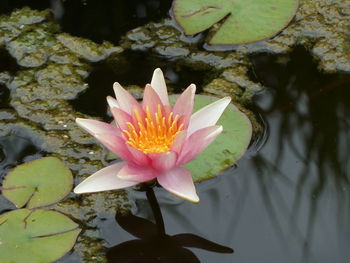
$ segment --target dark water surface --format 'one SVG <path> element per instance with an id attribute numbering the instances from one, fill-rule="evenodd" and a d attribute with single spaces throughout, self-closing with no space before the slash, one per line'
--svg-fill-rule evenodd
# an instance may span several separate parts
<path id="1" fill-rule="evenodd" d="M 152 21 L 156 21 L 167 15 L 171 6 L 172 0 L 129 0 L 125 1 L 115 0 L 47 0 L 1 0 L 0 10 L 0 14 L 10 14 L 14 9 L 26 6 L 34 9 L 41 10 L 50 8 L 55 16 L 56 21 L 60 24 L 62 31 L 77 36 L 87 38 L 100 43 L 104 40 L 110 41 L 116 44 L 127 31 Z"/>
<path id="2" fill-rule="evenodd" d="M 270 89 L 256 97 L 256 111 L 262 115 L 266 125 L 266 131 L 236 167 L 214 179 L 197 185 L 201 202 L 197 205 L 179 201 L 160 189 L 155 190 L 163 216 L 166 233 L 170 236 L 189 233 L 224 246 L 234 249 L 234 253 L 214 253 L 213 244 L 199 245 L 205 249 L 191 248 L 192 253 L 199 259 L 192 258 L 189 253 L 174 245 L 173 239 L 165 238 L 157 243 L 146 238 L 155 226 L 150 223 L 155 221 L 152 211 L 144 192 L 128 191 L 133 204 L 133 214 L 142 218 L 131 228 L 120 226 L 113 217 L 101 218 L 99 225 L 101 236 L 111 248 L 123 244 L 125 253 L 131 252 L 130 258 L 112 262 L 149 262 L 145 258 L 134 261 L 130 260 L 135 253 L 143 254 L 139 246 L 147 247 L 149 251 L 155 248 L 163 249 L 163 255 L 173 255 L 175 246 L 176 255 L 183 253 L 190 258 L 189 262 L 211 263 L 215 262 L 226 263 L 236 262 L 243 263 L 294 263 L 298 262 L 321 263 L 347 263 L 350 257 L 350 164 L 349 160 L 350 152 L 350 74 L 322 74 L 317 69 L 317 64 L 303 48 L 297 46 L 291 54 L 279 56 L 264 54 L 255 55 L 250 58 L 253 65 L 250 72 L 251 78 Z M 108 23 L 106 27 L 97 27 L 107 22 L 96 18 L 95 28 L 90 24 L 73 27 L 73 14 L 64 9 L 57 17 L 65 31 L 97 41 L 105 39 L 117 42 L 120 36 L 110 34 L 115 30 L 121 34 L 127 29 L 143 23 L 149 18 L 156 19 L 166 14 L 160 6 L 160 1 L 128 1 L 137 7 L 139 18 L 127 25 L 114 28 L 112 24 L 119 25 L 119 22 Z M 41 152 L 26 138 L 13 136 L 0 138 L 0 167 L 3 171 Z M 127 84 L 145 84 L 151 74 L 135 74 L 131 80 L 126 73 L 115 73 L 105 65 L 99 63 L 90 78 L 90 84 L 117 81 Z M 172 77 L 171 69 L 177 77 L 172 83 L 176 90 L 185 83 L 203 84 L 201 74 L 181 74 L 168 67 L 168 77 Z M 87 112 L 84 105 L 97 96 L 104 98 L 106 94 L 96 94 L 91 90 L 74 103 L 78 111 Z M 106 118 L 105 109 L 101 102 L 100 109 L 90 114 Z M 75 5 L 86 5 L 79 1 L 65 1 L 63 7 L 70 8 Z M 130 71 L 142 72 L 144 64 L 136 63 Z M 66 263 L 78 262 L 68 255 L 58 262 Z M 156 58 L 148 64 L 162 66 L 165 62 Z M 44 8 L 56 1 L 43 1 L 36 8 Z M 93 11 L 82 11 L 78 17 L 82 19 Z M 196 242 L 186 240 L 188 246 L 198 246 Z M 6 100 L 7 96 L 0 93 L 0 101 Z M 96 0 L 91 9 L 100 7 Z M 149 15 L 143 16 L 142 10 L 148 10 Z M 142 58 L 146 54 L 131 54 Z M 9 6 L 17 1 L 6 1 Z M 217 252 L 228 252 L 217 247 Z M 116 6 L 123 1 L 113 1 Z M 24 1 L 18 1 L 19 8 Z M 152 3 L 159 6 L 152 9 Z M 40 2 L 32 1 L 32 6 Z M 89 8 L 88 0 L 85 9 Z"/>
<path id="3" fill-rule="evenodd" d="M 151 77 L 155 68 L 161 68 L 165 76 L 172 88 L 174 93 L 180 93 L 192 83 L 196 83 L 198 87 L 197 91 L 201 92 L 201 88 L 209 81 L 214 73 L 207 71 L 191 68 L 188 66 L 177 67 L 164 57 L 159 56 L 138 51 L 126 51 L 116 59 L 112 61 L 103 62 L 95 64 L 92 71 L 86 80 L 90 88 L 76 99 L 69 102 L 75 110 L 89 115 L 102 117 L 106 121 L 112 120 L 107 115 L 107 111 L 106 96 L 114 96 L 113 87 L 113 83 L 118 81 L 125 87 L 129 85 L 136 85 L 143 87 L 151 81 Z"/>
<path id="4" fill-rule="evenodd" d="M 325 75 L 320 73 L 310 55 L 302 48 L 297 48 L 293 53 L 285 57 L 263 54 L 252 57 L 252 77 L 271 88 L 256 99 L 266 122 L 267 130 L 261 141 L 252 146 L 250 152 L 239 162 L 238 166 L 215 179 L 198 185 L 198 189 L 201 202 L 197 205 L 174 200 L 164 191 L 156 190 L 164 218 L 165 228 L 168 235 L 191 233 L 234 249 L 236 253 L 230 254 L 216 253 L 198 249 L 191 249 L 202 263 L 221 262 L 248 262 L 285 263 L 306 262 L 325 263 L 332 262 L 343 263 L 348 262 L 350 255 L 348 247 L 350 243 L 350 197 L 349 176 L 350 166 L 348 159 L 350 152 L 349 121 L 350 107 L 350 75 L 342 74 Z M 129 240 L 135 240 L 135 235 L 131 235 L 119 227 L 113 217 L 100 224 L 102 234 L 109 244 L 116 245 Z M 128 195 L 135 200 L 133 210 L 135 215 L 153 220 L 153 215 L 144 194 L 130 191 Z M 144 231 L 135 228 L 140 234 Z"/>

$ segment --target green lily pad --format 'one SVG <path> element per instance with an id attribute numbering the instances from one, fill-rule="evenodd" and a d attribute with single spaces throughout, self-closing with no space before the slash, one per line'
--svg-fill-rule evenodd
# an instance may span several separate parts
<path id="1" fill-rule="evenodd" d="M 70 170 L 58 159 L 54 157 L 46 157 L 26 163 L 25 163 L 16 167 L 7 174 L 3 182 L 3 190 L 2 192 L 5 197 L 19 208 L 26 205 L 29 208 L 34 208 L 49 205 L 57 202 L 66 196 L 71 191 L 73 184 L 73 178 Z"/>
<path id="2" fill-rule="evenodd" d="M 226 109 L 216 125 L 223 125 L 223 132 L 194 160 L 183 166 L 190 170 L 194 181 L 198 182 L 212 178 L 236 163 L 246 151 L 251 139 L 252 133 L 252 126 L 250 121 L 246 115 L 240 111 L 236 106 L 231 103 Z M 194 112 L 215 101 L 219 98 L 200 95 L 195 96 Z M 170 98 L 174 100 L 173 96 Z"/>
<path id="3" fill-rule="evenodd" d="M 1 263 L 47 263 L 55 261 L 71 250 L 80 231 L 77 224 L 64 215 L 58 212 L 50 210 L 41 210 L 19 209 L 4 214 L 0 216 L 0 251 Z"/>
<path id="4" fill-rule="evenodd" d="M 279 32 L 287 26 L 293 18 L 298 7 L 299 0 L 174 0 L 173 9 L 174 16 L 177 22 L 182 28 L 187 35 L 192 35 L 203 31 L 211 27 L 220 21 L 224 19 L 223 23 L 211 39 L 208 44 L 241 44 L 253 42 L 265 39 L 273 36 Z"/>

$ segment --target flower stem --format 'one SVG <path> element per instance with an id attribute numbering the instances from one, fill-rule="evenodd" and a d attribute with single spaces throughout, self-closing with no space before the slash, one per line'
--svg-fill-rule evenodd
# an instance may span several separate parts
<path id="1" fill-rule="evenodd" d="M 146 191 L 146 195 L 151 207 L 153 214 L 155 218 L 156 223 L 160 235 L 165 235 L 165 228 L 163 219 L 159 204 L 155 195 L 154 191 L 152 187 L 147 187 Z"/>

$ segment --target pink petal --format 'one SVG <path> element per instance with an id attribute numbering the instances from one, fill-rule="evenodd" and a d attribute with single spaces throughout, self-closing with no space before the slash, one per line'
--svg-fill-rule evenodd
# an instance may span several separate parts
<path id="1" fill-rule="evenodd" d="M 139 166 L 129 163 L 123 167 L 118 173 L 117 175 L 120 179 L 124 180 L 137 182 L 139 183 L 148 181 L 153 179 L 157 177 L 158 174 L 159 173 L 150 167 L 144 166 Z"/>
<path id="2" fill-rule="evenodd" d="M 183 130 L 176 136 L 170 149 L 175 152 L 179 154 L 180 153 L 184 143 L 187 137 L 187 131 L 185 130 Z"/>
<path id="3" fill-rule="evenodd" d="M 153 154 L 152 162 L 152 166 L 157 170 L 163 172 L 167 171 L 173 168 L 175 165 L 177 158 L 177 153 L 173 152 L 165 152 L 167 153 Z"/>
<path id="4" fill-rule="evenodd" d="M 148 166 L 151 164 L 151 160 L 146 154 L 139 150 L 127 144 L 126 145 L 129 151 L 132 156 L 133 160 L 132 162 L 138 165 L 143 166 Z"/>
<path id="5" fill-rule="evenodd" d="M 168 96 L 167 89 L 164 77 L 162 72 L 161 69 L 157 68 L 156 70 L 155 68 L 152 78 L 151 85 L 152 87 L 158 95 L 163 105 L 169 105 L 169 100 Z"/>
<path id="6" fill-rule="evenodd" d="M 134 160 L 128 149 L 125 141 L 123 138 L 117 135 L 108 133 L 110 134 L 95 134 L 94 137 L 111 151 L 117 155 L 117 156 L 126 161 L 130 161 Z"/>
<path id="7" fill-rule="evenodd" d="M 218 121 L 225 109 L 229 104 L 231 100 L 231 98 L 229 97 L 225 97 L 206 106 L 195 113 L 191 117 L 188 129 L 188 136 L 189 136 L 193 133 L 198 130 L 206 127 L 215 125 L 217 121 Z"/>
<path id="8" fill-rule="evenodd" d="M 110 96 L 107 96 L 107 103 L 108 103 L 110 108 L 112 109 L 113 108 L 118 108 L 120 107 L 118 102 L 117 101 L 117 100 Z"/>
<path id="9" fill-rule="evenodd" d="M 163 109 L 163 104 L 160 99 L 158 95 L 155 90 L 150 86 L 152 85 L 147 84 L 144 91 L 142 106 L 145 111 L 147 106 L 149 107 L 151 112 L 153 113 L 157 112 L 158 106 L 159 104 Z"/>
<path id="10" fill-rule="evenodd" d="M 112 190 L 126 188 L 137 184 L 137 182 L 134 182 L 122 180 L 117 177 L 117 174 L 120 170 L 125 164 L 124 162 L 120 162 L 109 166 L 102 169 L 90 176 L 74 188 L 74 193 L 78 194 Z"/>
<path id="11" fill-rule="evenodd" d="M 157 179 L 160 185 L 170 192 L 184 199 L 194 203 L 199 203 L 199 198 L 196 192 L 192 177 L 190 173 L 186 168 L 181 167 L 177 167 L 164 173 L 157 177 Z"/>
<path id="12" fill-rule="evenodd" d="M 81 127 L 92 135 L 95 136 L 96 134 L 100 134 L 111 133 L 119 136 L 122 134 L 121 133 L 120 129 L 113 125 L 105 123 L 100 121 L 88 119 L 78 118 L 76 118 L 76 123 Z"/>
<path id="13" fill-rule="evenodd" d="M 192 160 L 198 155 L 215 139 L 217 135 L 221 133 L 223 129 L 222 126 L 211 126 L 199 130 L 195 132 L 189 137 L 187 139 L 183 146 L 183 147 L 177 162 L 177 165 L 181 165 L 188 162 Z"/>
<path id="14" fill-rule="evenodd" d="M 112 109 L 111 107 L 111 111 L 116 122 L 121 130 L 128 130 L 127 122 L 133 123 L 132 122 L 132 118 L 129 114 L 122 110 L 118 108 L 113 107 Z"/>
<path id="15" fill-rule="evenodd" d="M 195 84 L 191 84 L 180 96 L 177 100 L 172 110 L 174 113 L 174 115 L 185 116 L 185 126 L 187 126 L 187 124 L 191 115 L 193 109 L 194 99 L 196 88 Z"/>
<path id="16" fill-rule="evenodd" d="M 129 114 L 132 114 L 134 109 L 138 109 L 140 108 L 139 104 L 135 98 L 126 90 L 118 83 L 116 83 L 118 82 L 114 83 L 113 87 L 117 100 L 118 103 L 121 109 Z"/>

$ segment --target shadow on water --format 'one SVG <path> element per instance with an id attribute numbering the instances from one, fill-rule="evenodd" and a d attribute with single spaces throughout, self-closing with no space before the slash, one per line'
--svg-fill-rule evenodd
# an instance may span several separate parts
<path id="1" fill-rule="evenodd" d="M 192 83 L 196 83 L 198 87 L 198 92 L 202 91 L 199 88 L 208 82 L 213 75 L 207 71 L 194 69 L 184 65 L 179 65 L 175 63 L 170 63 L 166 58 L 144 52 L 132 51 L 126 51 L 120 56 L 106 60 L 100 63 L 95 64 L 94 68 L 87 80 L 89 88 L 76 99 L 70 102 L 74 109 L 80 112 L 94 116 L 102 117 L 105 121 L 112 119 L 107 116 L 107 111 L 106 96 L 114 96 L 113 88 L 113 83 L 117 81 L 123 86 L 133 85 L 137 85 L 143 88 L 146 83 L 150 83 L 152 74 L 155 68 L 160 67 L 163 71 L 169 88 L 175 93 L 180 93 Z"/>
<path id="2" fill-rule="evenodd" d="M 1 60 L 0 67 L 0 73 L 5 71 L 11 73 L 9 74 L 13 74 L 17 72 L 21 67 L 17 64 L 16 59 L 11 56 L 8 52 L 8 51 L 3 48 L 0 48 L 0 62 Z"/>
<path id="3" fill-rule="evenodd" d="M 349 117 L 350 111 L 350 74 L 322 74 L 317 68 L 317 64 L 307 52 L 301 47 L 297 47 L 290 56 L 273 56 L 266 54 L 260 54 L 251 57 L 253 67 L 251 73 L 264 85 L 272 89 L 268 95 L 258 100 L 267 119 L 270 127 L 269 142 L 265 147 L 269 154 L 265 155 L 264 150 L 252 158 L 257 174 L 256 178 L 261 186 L 262 196 L 276 227 L 282 233 L 282 226 L 278 219 L 278 209 L 284 209 L 288 213 L 291 229 L 300 235 L 303 249 L 301 256 L 303 261 L 307 262 L 313 258 L 311 244 L 322 229 L 317 226 L 320 220 L 319 215 L 326 209 L 325 202 L 330 199 L 335 207 L 333 223 L 338 226 L 340 230 L 349 226 L 349 167 L 348 159 L 350 148 L 350 138 L 348 134 L 350 123 Z M 284 191 L 272 177 L 276 177 L 287 185 L 293 185 L 295 193 L 292 200 L 283 201 L 285 195 Z M 307 217 L 303 221 L 305 229 L 301 229 L 299 220 L 305 215 L 305 194 L 308 199 Z M 349 243 L 349 234 L 345 237 Z M 335 255 L 331 251 L 328 255 Z"/>
<path id="4" fill-rule="evenodd" d="M 9 90 L 6 86 L 0 83 L 0 109 L 8 108 L 10 107 L 9 102 L 10 91 Z"/>
<path id="5" fill-rule="evenodd" d="M 29 136 L 23 134 L 17 133 L 19 134 L 12 134 L 5 136 L 0 136 L 0 189 L 1 191 L 2 182 L 5 175 L 13 168 L 20 164 L 42 157 L 44 154 L 32 141 Z M 0 195 L 0 214 L 1 214 L 14 208 L 14 205 L 3 197 L 4 196 Z"/>
<path id="6" fill-rule="evenodd" d="M 44 156 L 42 152 L 39 148 L 35 146 L 30 137 L 26 137 L 21 135 L 11 134 L 13 135 L 4 136 L 0 137 L 0 172 L 1 170 L 0 179 L 1 184 L 3 177 L 6 173 L 8 171 L 18 165 Z"/>
<path id="7" fill-rule="evenodd" d="M 1 60 L 0 67 L 0 109 L 9 108 L 10 108 L 9 102 L 10 98 L 10 91 L 6 86 L 6 82 L 10 79 L 7 79 L 11 76 L 8 74 L 15 74 L 20 68 L 21 67 L 17 65 L 16 60 L 12 57 L 10 55 L 5 49 L 1 48 L 0 49 L 0 62 Z"/>
<path id="8" fill-rule="evenodd" d="M 107 258 L 109 263 L 126 262 L 141 263 L 154 263 L 158 262 L 169 263 L 200 263 L 199 259 L 195 255 L 195 254 L 185 247 L 199 248 L 209 251 L 220 253 L 233 253 L 232 249 L 215 243 L 198 236 L 188 233 L 178 234 L 171 236 L 166 234 L 162 214 L 153 190 L 152 188 L 147 188 L 146 193 L 148 201 L 152 209 L 156 224 L 141 217 L 138 217 L 131 214 L 124 215 L 120 214 L 116 214 L 116 220 L 121 228 L 139 239 L 131 240 L 119 244 L 109 249 L 107 253 Z"/>

